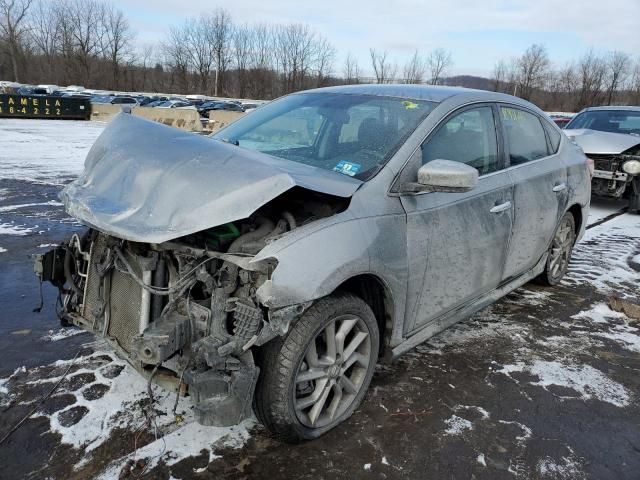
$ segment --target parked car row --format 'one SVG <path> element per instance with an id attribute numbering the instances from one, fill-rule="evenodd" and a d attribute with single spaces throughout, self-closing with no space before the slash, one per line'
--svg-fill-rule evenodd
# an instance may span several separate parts
<path id="1" fill-rule="evenodd" d="M 213 100 L 202 95 L 173 96 L 159 95 L 149 95 L 130 93 L 122 93 L 92 90 L 88 90 L 80 86 L 71 86 L 63 88 L 53 85 L 28 85 L 12 84 L 10 88 L 11 93 L 28 96 L 34 96 L 43 95 L 89 99 L 92 104 L 106 104 L 121 105 L 124 109 L 139 106 L 143 106 L 159 108 L 196 108 L 202 117 L 208 118 L 209 112 L 213 110 L 222 110 L 240 112 L 250 111 L 258 107 L 259 103 L 243 103 L 238 100 Z"/>

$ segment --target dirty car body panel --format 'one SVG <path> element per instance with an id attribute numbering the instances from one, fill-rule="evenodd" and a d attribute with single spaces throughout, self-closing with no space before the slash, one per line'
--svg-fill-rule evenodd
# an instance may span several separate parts
<path id="1" fill-rule="evenodd" d="M 91 149 L 82 175 L 61 193 L 68 212 L 91 229 L 36 260 L 36 272 L 62 290 L 64 320 L 105 337 L 140 372 L 191 395 L 199 422 L 227 426 L 250 415 L 251 401 L 260 370 L 253 354 L 278 337 L 284 338 L 315 303 L 344 290 L 361 296 L 375 314 L 386 359 L 393 358 L 542 273 L 557 222 L 568 210 L 575 213 L 578 238 L 582 234 L 589 204 L 589 178 L 584 156 L 535 106 L 507 95 L 456 88 L 388 85 L 325 88 L 294 94 L 265 106 L 210 137 L 200 137 L 124 114 L 116 117 Z M 500 112 L 502 106 L 524 110 L 558 135 L 559 144 L 537 160 L 512 166 Z M 451 163 L 468 163 L 460 171 L 476 184 L 444 187 L 418 183 L 424 171 L 436 175 Z"/>

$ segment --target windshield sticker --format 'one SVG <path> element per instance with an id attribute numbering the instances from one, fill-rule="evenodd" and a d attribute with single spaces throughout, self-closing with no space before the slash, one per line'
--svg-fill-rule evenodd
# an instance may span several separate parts
<path id="1" fill-rule="evenodd" d="M 419 107 L 419 104 L 406 100 L 407 101 L 403 101 L 402 103 L 407 110 L 416 109 Z"/>
<path id="2" fill-rule="evenodd" d="M 362 165 L 345 161 L 340 161 L 333 169 L 333 171 L 341 173 L 352 177 L 356 175 L 360 169 Z"/>

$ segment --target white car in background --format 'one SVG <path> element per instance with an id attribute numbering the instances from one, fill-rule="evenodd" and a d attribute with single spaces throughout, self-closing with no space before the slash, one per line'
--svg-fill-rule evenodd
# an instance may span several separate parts
<path id="1" fill-rule="evenodd" d="M 587 108 L 578 113 L 565 128 L 566 135 L 581 147 L 589 158 L 593 160 L 595 168 L 592 181 L 592 191 L 594 195 L 629 199 L 629 212 L 640 212 L 640 107 L 607 106 Z"/>

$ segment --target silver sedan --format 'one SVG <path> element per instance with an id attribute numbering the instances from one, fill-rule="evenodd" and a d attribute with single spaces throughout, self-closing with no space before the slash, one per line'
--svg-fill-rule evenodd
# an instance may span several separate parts
<path id="1" fill-rule="evenodd" d="M 590 200 L 590 176 L 585 155 L 535 105 L 507 95 L 457 88 L 404 85 L 360 85 L 329 88 L 296 93 L 267 104 L 210 137 L 197 136 L 125 114 L 114 119 L 90 151 L 83 174 L 62 192 L 67 211 L 90 229 L 38 259 L 36 269 L 42 279 L 50 281 L 63 292 L 63 320 L 104 336 L 141 374 L 191 396 L 198 421 L 211 425 L 231 425 L 251 414 L 251 404 L 266 427 L 289 441 L 316 438 L 346 420 L 363 400 L 378 360 L 391 360 L 532 279 L 555 286 L 566 272 L 574 244 L 584 232 Z"/>

